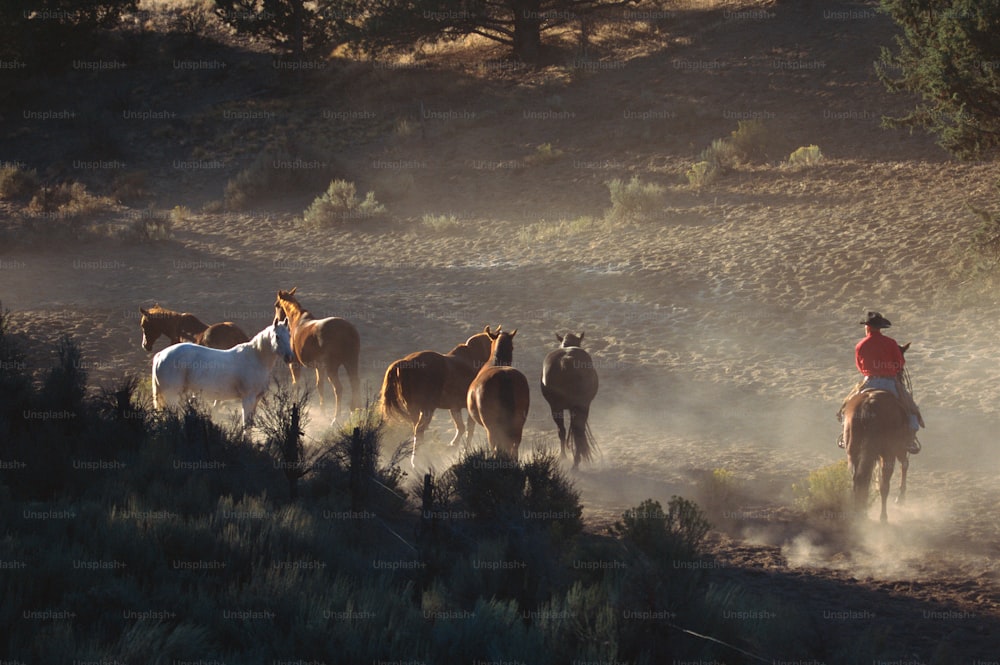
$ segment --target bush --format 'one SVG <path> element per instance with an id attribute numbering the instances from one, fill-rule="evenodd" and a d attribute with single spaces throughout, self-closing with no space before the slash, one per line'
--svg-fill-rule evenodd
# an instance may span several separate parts
<path id="1" fill-rule="evenodd" d="M 803 484 L 793 484 L 792 489 L 799 507 L 808 513 L 822 517 L 832 517 L 836 519 L 853 513 L 853 505 L 852 492 L 853 484 L 846 458 L 811 472 Z"/>
<path id="2" fill-rule="evenodd" d="M 598 219 L 588 216 L 584 216 L 571 220 L 560 220 L 554 223 L 543 221 L 531 223 L 518 229 L 518 240 L 525 244 L 544 243 L 561 238 L 574 237 L 586 234 L 606 233 L 611 231 L 612 224 L 608 217 Z"/>
<path id="3" fill-rule="evenodd" d="M 363 200 L 359 200 L 356 195 L 356 189 L 353 183 L 342 180 L 334 180 L 330 184 L 326 192 L 316 199 L 303 214 L 303 223 L 308 226 L 321 228 L 340 225 L 353 221 L 375 218 L 384 213 L 385 207 L 376 201 L 373 192 L 368 192 Z"/>
<path id="4" fill-rule="evenodd" d="M 738 159 L 745 161 L 760 161 L 765 160 L 769 157 L 768 153 L 771 136 L 767 126 L 760 120 L 739 120 L 737 129 L 732 132 L 729 138 Z"/>
<path id="5" fill-rule="evenodd" d="M 794 167 L 798 166 L 805 167 L 817 164 L 822 160 L 823 156 L 817 145 L 810 145 L 801 147 L 792 152 L 788 159 L 788 165 Z"/>
<path id="6" fill-rule="evenodd" d="M 731 140 L 723 139 L 715 139 L 709 147 L 703 151 L 699 157 L 699 163 L 704 162 L 708 163 L 714 171 L 721 173 L 726 173 L 734 169 L 742 156 L 740 151 L 737 147 Z"/>
<path id="7" fill-rule="evenodd" d="M 0 199 L 14 200 L 19 199 L 29 200 L 35 195 L 39 187 L 39 183 L 37 173 L 34 169 L 26 170 L 16 166 L 6 166 L 0 169 Z"/>
<path id="8" fill-rule="evenodd" d="M 665 201 L 665 190 L 662 186 L 651 183 L 642 183 L 638 176 L 633 176 L 627 183 L 619 179 L 615 179 L 606 183 L 609 189 L 611 201 L 611 207 L 606 214 L 610 220 L 618 222 L 627 221 L 642 221 L 661 211 Z"/>
<path id="9" fill-rule="evenodd" d="M 660 503 L 649 498 L 634 509 L 624 512 L 622 521 L 616 523 L 612 528 L 613 533 L 636 545 L 639 549 L 654 559 L 685 560 L 694 558 L 711 526 L 695 503 L 674 495 L 668 503 L 668 509 L 665 513 Z"/>
<path id="10" fill-rule="evenodd" d="M 173 238 L 173 225 L 176 217 L 173 211 L 168 215 L 158 214 L 148 210 L 147 213 L 140 214 L 123 226 L 118 228 L 114 235 L 122 240 L 139 243 L 165 241 Z"/>
<path id="11" fill-rule="evenodd" d="M 525 162 L 529 164 L 543 164 L 552 162 L 558 160 L 563 154 L 562 150 L 553 147 L 551 143 L 545 143 L 537 146 L 535 152 L 529 155 L 525 158 Z"/>
<path id="12" fill-rule="evenodd" d="M 375 407 L 369 405 L 359 411 L 355 411 L 342 427 L 323 439 L 321 444 L 322 454 L 312 466 L 322 468 L 318 461 L 328 458 L 335 461 L 356 510 L 364 507 L 381 514 L 394 513 L 402 509 L 407 501 L 401 485 L 404 474 L 399 463 L 407 453 L 402 446 L 386 458 L 382 446 L 385 429 L 385 422 Z"/>
<path id="13" fill-rule="evenodd" d="M 703 160 L 695 163 L 686 173 L 686 177 L 692 187 L 699 188 L 710 185 L 717 181 L 720 176 L 720 171 L 718 166 L 707 160 Z"/>
<path id="14" fill-rule="evenodd" d="M 106 197 L 96 196 L 87 191 L 86 186 L 78 182 L 62 183 L 52 187 L 41 187 L 32 198 L 28 206 L 28 212 L 32 214 L 40 214 L 54 216 L 71 221 L 76 221 L 91 217 L 95 214 L 109 209 L 114 206 L 114 202 Z"/>
<path id="15" fill-rule="evenodd" d="M 439 232 L 453 231 L 459 229 L 461 226 L 459 219 L 454 215 L 450 214 L 446 215 L 444 214 L 438 215 L 428 214 L 424 214 L 421 219 L 422 225 L 434 231 Z"/>
<path id="16" fill-rule="evenodd" d="M 733 512 L 734 505 L 743 491 L 743 482 L 732 472 L 722 468 L 717 468 L 705 477 L 699 488 L 699 497 L 708 514 L 715 518 L 722 516 L 728 512 Z"/>
<path id="17" fill-rule="evenodd" d="M 726 138 L 713 140 L 712 144 L 700 154 L 697 162 L 687 171 L 686 176 L 692 186 L 698 188 L 713 184 L 720 177 L 736 168 L 739 163 L 766 159 L 768 155 L 768 146 L 770 142 L 770 135 L 764 124 L 758 120 L 740 120 L 737 128 Z"/>

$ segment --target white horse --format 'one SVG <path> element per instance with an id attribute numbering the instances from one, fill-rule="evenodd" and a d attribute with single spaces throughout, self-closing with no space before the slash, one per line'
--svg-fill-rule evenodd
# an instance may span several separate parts
<path id="1" fill-rule="evenodd" d="M 276 323 L 262 330 L 249 341 L 226 350 L 220 350 L 189 343 L 175 344 L 155 354 L 152 364 L 152 389 L 154 405 L 157 409 L 178 405 L 182 396 L 200 392 L 206 399 L 220 400 L 242 400 L 242 422 L 244 428 L 250 427 L 257 406 L 267 389 L 275 361 L 279 356 L 288 364 L 295 359 L 290 342 L 290 332 L 287 323 Z"/>

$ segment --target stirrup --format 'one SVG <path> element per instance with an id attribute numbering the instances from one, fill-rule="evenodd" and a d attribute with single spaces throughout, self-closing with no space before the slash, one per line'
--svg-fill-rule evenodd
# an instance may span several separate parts
<path id="1" fill-rule="evenodd" d="M 921 451 L 922 447 L 919 441 L 915 435 L 909 444 L 907 449 L 907 453 L 913 455 L 917 454 Z"/>

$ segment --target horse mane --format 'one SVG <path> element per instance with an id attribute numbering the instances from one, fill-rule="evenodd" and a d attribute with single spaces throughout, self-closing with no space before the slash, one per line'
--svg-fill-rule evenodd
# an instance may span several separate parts
<path id="1" fill-rule="evenodd" d="M 510 333 L 503 332 L 498 334 L 493 343 L 491 353 L 488 364 L 494 366 L 511 366 L 513 361 L 513 338 L 517 331 Z"/>
<path id="2" fill-rule="evenodd" d="M 298 313 L 298 318 L 302 319 L 307 318 L 312 318 L 311 312 L 303 307 L 299 301 L 294 296 L 292 292 L 296 289 L 292 289 L 292 291 L 278 291 L 277 300 L 288 307 L 291 310 Z M 288 312 L 286 312 L 287 317 Z"/>

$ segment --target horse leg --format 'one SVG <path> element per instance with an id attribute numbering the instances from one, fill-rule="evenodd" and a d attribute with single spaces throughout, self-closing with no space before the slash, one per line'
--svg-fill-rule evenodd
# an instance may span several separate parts
<path id="1" fill-rule="evenodd" d="M 321 372 L 321 368 L 317 366 L 316 370 L 316 384 L 317 392 L 319 397 L 320 407 L 322 409 L 324 405 L 324 393 L 323 389 L 324 385 Z"/>
<path id="2" fill-rule="evenodd" d="M 905 503 L 906 491 L 906 482 L 908 467 L 909 465 L 908 456 L 904 454 L 900 459 L 901 481 L 900 491 L 896 501 L 897 504 L 901 504 Z"/>
<path id="3" fill-rule="evenodd" d="M 421 410 L 414 426 L 413 447 L 411 455 L 411 466 L 415 466 L 415 456 L 418 445 L 423 442 L 424 434 L 433 418 L 434 410 L 435 409 L 431 408 L 426 410 Z"/>
<path id="4" fill-rule="evenodd" d="M 260 399 L 260 395 L 247 395 L 242 400 L 242 424 L 244 431 L 250 428 L 252 423 L 256 407 Z"/>
<path id="5" fill-rule="evenodd" d="M 333 388 L 334 398 L 334 417 L 332 422 L 336 422 L 339 417 L 341 400 L 343 393 L 343 387 L 339 377 L 338 367 L 328 368 L 327 371 L 327 376 Z"/>
<path id="6" fill-rule="evenodd" d="M 455 434 L 452 440 L 450 441 L 449 446 L 454 446 L 462 437 L 466 429 L 462 419 L 461 410 L 460 408 L 458 409 L 451 409 L 450 412 L 451 417 L 455 425 Z"/>
<path id="7" fill-rule="evenodd" d="M 465 446 L 467 449 L 471 444 L 476 422 L 471 413 L 467 417 L 466 429 Z"/>
<path id="8" fill-rule="evenodd" d="M 557 427 L 561 450 L 561 457 L 565 457 L 566 453 L 567 435 L 567 431 L 564 422 L 564 412 L 561 408 L 552 410 L 552 417 Z"/>
<path id="9" fill-rule="evenodd" d="M 353 358 L 344 363 L 344 367 L 347 372 L 351 389 L 351 396 L 350 407 L 352 411 L 356 410 L 361 408 L 360 395 L 361 389 L 357 358 Z"/>
<path id="10" fill-rule="evenodd" d="M 889 493 L 891 477 L 894 469 L 895 458 L 891 456 L 882 457 L 881 469 L 880 486 L 881 510 L 880 521 L 884 523 L 887 522 L 887 513 L 886 508 L 887 498 Z"/>

